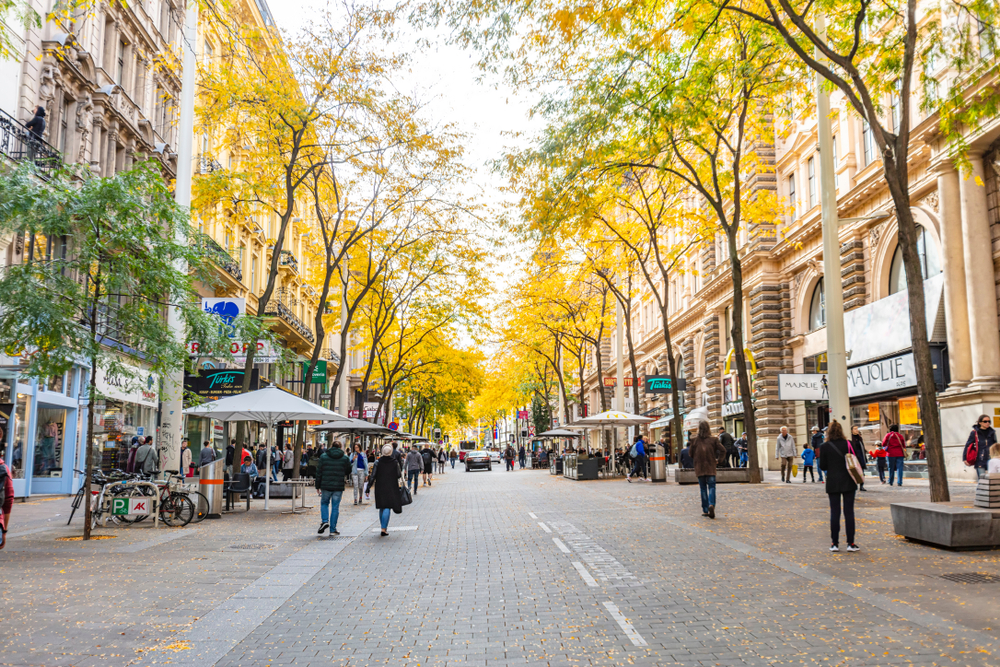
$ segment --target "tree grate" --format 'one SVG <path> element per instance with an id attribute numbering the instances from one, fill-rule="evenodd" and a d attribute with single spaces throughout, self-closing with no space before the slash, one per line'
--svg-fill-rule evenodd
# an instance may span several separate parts
<path id="1" fill-rule="evenodd" d="M 1000 583 L 1000 576 L 983 573 L 977 573 L 957 573 L 941 575 L 941 578 L 955 583 L 972 584 L 985 584 Z"/>
<path id="2" fill-rule="evenodd" d="M 244 544 L 237 544 L 226 547 L 230 549 L 247 550 L 258 550 L 271 549 L 275 546 L 271 544 L 257 543 L 248 543 Z"/>

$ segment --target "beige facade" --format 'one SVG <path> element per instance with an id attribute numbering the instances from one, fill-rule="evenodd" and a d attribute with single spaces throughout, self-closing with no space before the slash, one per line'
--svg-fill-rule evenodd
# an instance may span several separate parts
<path id="1" fill-rule="evenodd" d="M 936 119 L 914 108 L 910 170 L 911 209 L 920 228 L 930 336 L 939 386 L 946 459 L 950 476 L 973 478 L 960 461 L 961 450 L 977 416 L 982 412 L 1000 420 L 1000 329 L 998 323 L 1000 236 L 1000 122 L 991 123 L 969 139 L 972 173 L 959 172 L 936 136 Z M 774 443 L 781 426 L 788 425 L 801 449 L 813 424 L 824 425 L 823 402 L 783 401 L 778 398 L 778 373 L 821 372 L 826 345 L 822 240 L 820 224 L 818 143 L 814 117 L 797 117 L 774 146 L 775 181 L 771 185 L 792 211 L 776 228 L 742 230 L 739 244 L 744 276 L 744 333 L 758 367 L 754 393 L 762 465 L 774 468 Z M 910 345 L 907 313 L 893 208 L 874 144 L 861 119 L 834 96 L 839 112 L 833 123 L 840 237 L 841 289 L 844 296 L 849 358 L 852 392 L 852 422 L 860 426 L 870 448 L 892 422 L 904 424 L 904 432 L 915 444 L 920 433 L 914 377 L 901 377 L 894 387 L 872 380 L 888 363 L 905 370 Z M 681 377 L 686 378 L 685 410 L 707 405 L 714 429 L 739 430 L 742 410 L 733 391 L 735 376 L 724 375 L 732 297 L 729 263 L 720 241 L 693 249 L 668 287 L 672 305 L 669 323 Z M 658 310 L 646 286 L 638 296 L 631 323 L 639 375 L 668 374 Z M 670 397 L 641 394 L 637 412 L 664 414 Z M 591 363 L 586 381 L 591 412 L 600 407 L 595 365 Z M 605 376 L 615 376 L 611 345 L 604 350 Z M 630 375 L 626 346 L 625 375 Z"/>

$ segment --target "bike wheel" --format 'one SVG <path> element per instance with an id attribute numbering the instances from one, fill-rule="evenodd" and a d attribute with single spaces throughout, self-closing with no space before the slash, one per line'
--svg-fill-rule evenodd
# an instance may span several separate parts
<path id="1" fill-rule="evenodd" d="M 200 522 L 206 518 L 209 512 L 209 502 L 206 496 L 199 492 L 191 492 L 188 497 L 194 505 L 195 511 L 192 521 L 194 523 Z"/>
<path id="2" fill-rule="evenodd" d="M 86 489 L 86 487 L 82 486 L 74 497 L 74 498 L 71 504 L 71 511 L 66 526 L 70 525 L 71 522 L 76 510 L 81 506 Z"/>
<path id="3" fill-rule="evenodd" d="M 178 494 L 171 494 L 164 501 L 161 507 L 160 514 L 160 518 L 169 526 L 184 526 L 190 523 L 195 514 L 195 510 L 194 505 L 190 499 L 185 496 Z"/>

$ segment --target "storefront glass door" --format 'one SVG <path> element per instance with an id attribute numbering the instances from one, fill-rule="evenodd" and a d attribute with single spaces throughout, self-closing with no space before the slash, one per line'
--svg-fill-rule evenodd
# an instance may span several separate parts
<path id="1" fill-rule="evenodd" d="M 44 408 L 40 406 L 37 412 L 32 469 L 31 493 L 63 493 L 67 482 L 72 476 L 72 471 L 64 470 L 64 462 L 68 448 L 65 445 L 67 436 L 66 429 L 67 410 L 63 409 Z"/>

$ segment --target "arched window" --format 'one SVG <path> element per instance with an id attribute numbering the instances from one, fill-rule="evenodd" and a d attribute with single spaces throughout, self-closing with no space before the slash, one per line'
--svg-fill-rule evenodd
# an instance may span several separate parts
<path id="1" fill-rule="evenodd" d="M 921 267 L 922 276 L 925 280 L 936 275 L 942 271 L 939 255 L 935 243 L 931 240 L 923 227 L 917 226 L 917 249 Z M 893 294 L 906 289 L 906 276 L 901 249 L 898 243 L 890 266 L 889 285 L 889 294 Z"/>
<path id="2" fill-rule="evenodd" d="M 821 278 L 814 289 L 811 300 L 809 310 L 809 331 L 813 331 L 826 326 L 824 278 Z"/>

